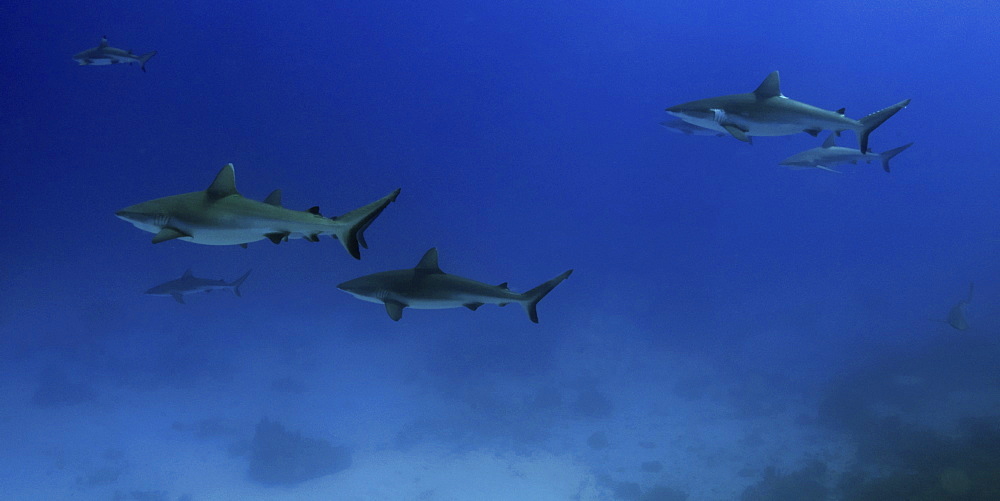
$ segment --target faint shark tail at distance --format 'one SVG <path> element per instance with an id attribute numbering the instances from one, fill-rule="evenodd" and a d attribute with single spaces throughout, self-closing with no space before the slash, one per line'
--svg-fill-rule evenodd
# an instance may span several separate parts
<path id="1" fill-rule="evenodd" d="M 334 219 L 346 224 L 341 229 L 337 231 L 335 236 L 355 259 L 360 259 L 360 247 L 367 249 L 368 247 L 363 234 L 365 230 L 380 214 L 388 204 L 396 200 L 401 189 L 397 189 L 388 195 L 378 200 Z"/>
<path id="2" fill-rule="evenodd" d="M 870 114 L 859 120 L 862 125 L 862 129 L 858 131 L 859 147 L 861 154 L 868 153 L 868 138 L 870 133 L 900 110 L 904 108 L 910 103 L 911 99 L 907 99 L 896 104 Z"/>
<path id="3" fill-rule="evenodd" d="M 539 322 L 536 309 L 538 303 L 543 298 L 571 274 L 574 271 L 571 269 L 548 281 L 522 294 L 524 298 L 520 303 L 523 306 L 531 321 L 535 323 Z"/>
<path id="4" fill-rule="evenodd" d="M 252 268 L 243 275 L 231 283 L 233 293 L 238 297 L 242 297 L 242 295 L 239 288 L 249 275 L 252 271 Z"/>
<path id="5" fill-rule="evenodd" d="M 145 63 L 150 59 L 158 53 L 154 50 L 144 54 L 138 57 L 138 62 L 139 60 L 141 70 L 146 73 Z"/>
<path id="6" fill-rule="evenodd" d="M 895 156 L 908 148 L 914 144 L 912 142 L 907 144 L 884 152 L 880 154 L 882 165 L 885 172 L 890 172 L 889 161 Z"/>

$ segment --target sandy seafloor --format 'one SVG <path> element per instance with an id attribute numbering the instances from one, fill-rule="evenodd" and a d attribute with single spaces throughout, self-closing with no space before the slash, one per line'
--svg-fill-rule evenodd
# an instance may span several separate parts
<path id="1" fill-rule="evenodd" d="M 735 499 L 771 465 L 788 472 L 818 459 L 834 472 L 852 459 L 850 443 L 812 424 L 817 404 L 806 396 L 790 397 L 775 382 L 723 379 L 707 361 L 614 340 L 601 332 L 624 319 L 593 322 L 592 330 L 566 339 L 556 352 L 555 373 L 568 375 L 562 382 L 550 375 L 515 377 L 500 372 L 476 379 L 459 397 L 434 387 L 418 363 L 426 340 L 402 337 L 389 341 L 352 341 L 334 336 L 295 341 L 295 334 L 248 319 L 247 323 L 274 329 L 275 338 L 229 345 L 224 375 L 212 376 L 212 355 L 188 368 L 197 373 L 172 384 L 153 384 L 96 376 L 95 397 L 79 404 L 48 408 L 29 405 L 44 367 L 25 367 L 20 377 L 0 382 L 7 402 L 0 415 L 0 434 L 6 437 L 4 499 L 29 500 L 51 499 L 330 500 L 614 500 L 616 486 L 633 481 L 645 490 L 661 485 L 687 493 L 690 501 Z M 320 437 L 353 450 L 350 468 L 290 487 L 263 486 L 248 479 L 248 459 L 238 452 L 263 416 L 308 436 Z M 583 391 L 573 374 L 582 374 L 581 366 L 604 377 L 589 386 L 606 396 L 614 412 L 583 417 L 570 411 L 569 395 Z M 564 403 L 531 407 L 540 385 L 562 388 Z M 295 332 L 322 330 L 326 322 L 300 322 Z M 604 434 L 607 444 L 598 448 L 587 443 L 596 431 Z M 643 471 L 643 462 L 660 461 L 661 471 Z M 212 296 L 192 298 L 195 303 L 231 299 Z M 76 372 L 69 361 L 65 368 L 72 381 Z"/>

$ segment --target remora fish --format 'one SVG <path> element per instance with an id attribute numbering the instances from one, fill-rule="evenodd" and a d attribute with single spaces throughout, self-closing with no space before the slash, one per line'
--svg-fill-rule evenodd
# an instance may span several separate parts
<path id="1" fill-rule="evenodd" d="M 233 164 L 228 164 L 220 170 L 213 182 L 206 190 L 164 197 L 130 206 L 116 212 L 116 216 L 131 223 L 138 228 L 156 234 L 152 240 L 153 244 L 176 239 L 207 245 L 242 245 L 267 238 L 276 244 L 291 238 L 301 238 L 318 243 L 320 234 L 329 234 L 336 238 L 353 257 L 360 259 L 360 247 L 368 248 L 363 233 L 387 206 L 398 197 L 399 189 L 376 201 L 338 217 L 328 218 L 321 216 L 317 206 L 302 212 L 281 207 L 281 190 L 274 190 L 262 203 L 240 196 L 236 188 Z"/>
<path id="2" fill-rule="evenodd" d="M 150 59 L 157 54 L 157 51 L 151 51 L 141 55 L 136 55 L 130 51 L 120 49 L 109 46 L 106 36 L 102 38 L 98 46 L 90 49 L 85 50 L 73 56 L 73 59 L 81 65 L 107 65 L 123 63 L 139 63 L 141 70 L 145 72 L 145 63 Z"/>
<path id="3" fill-rule="evenodd" d="M 830 130 L 838 133 L 844 130 L 853 130 L 858 137 L 861 153 L 868 153 L 868 136 L 873 130 L 910 103 L 909 99 L 873 113 L 859 120 L 850 119 L 843 114 L 844 110 L 830 111 L 788 98 L 781 93 L 779 74 L 774 70 L 753 92 L 708 98 L 668 107 L 667 112 L 692 124 L 730 134 L 741 141 L 750 142 L 752 136 L 779 136 L 807 132 L 816 137 L 822 130 Z"/>
<path id="4" fill-rule="evenodd" d="M 832 132 L 829 137 L 825 140 L 821 147 L 809 149 L 791 156 L 780 162 L 780 165 L 808 168 L 815 168 L 836 172 L 839 172 L 829 167 L 840 164 L 856 164 L 860 161 L 870 163 L 874 160 L 880 161 L 885 172 L 890 172 L 889 160 L 911 146 L 913 142 L 881 153 L 869 152 L 863 153 L 859 150 L 837 146 L 835 142 L 835 136 Z"/>
<path id="5" fill-rule="evenodd" d="M 395 322 L 401 318 L 403 309 L 407 307 L 418 309 L 438 309 L 466 307 L 473 311 L 485 304 L 504 306 L 510 303 L 518 303 L 523 307 L 532 322 L 538 323 L 536 308 L 538 302 L 554 288 L 571 274 L 573 270 L 569 270 L 525 293 L 512 292 L 505 283 L 495 286 L 443 272 L 438 265 L 438 254 L 436 248 L 431 248 L 425 254 L 415 268 L 376 273 L 358 278 L 339 284 L 338 288 L 364 301 L 384 304 L 388 314 Z"/>
<path id="6" fill-rule="evenodd" d="M 205 292 L 206 293 L 216 290 L 231 290 L 238 297 L 242 296 L 239 288 L 253 270 L 248 270 L 244 275 L 230 283 L 223 280 L 215 280 L 193 277 L 192 270 L 188 269 L 181 277 L 150 288 L 144 294 L 160 296 L 171 296 L 179 303 L 184 304 L 183 295 Z"/>

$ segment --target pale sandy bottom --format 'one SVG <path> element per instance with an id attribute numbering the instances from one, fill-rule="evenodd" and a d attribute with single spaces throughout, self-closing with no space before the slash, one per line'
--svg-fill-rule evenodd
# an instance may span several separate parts
<path id="1" fill-rule="evenodd" d="M 734 407 L 723 395 L 730 389 L 716 383 L 699 399 L 679 398 L 664 390 L 669 381 L 703 369 L 672 363 L 670 376 L 649 376 L 643 385 L 628 384 L 627 370 L 601 383 L 616 407 L 612 417 L 588 419 L 556 417 L 545 440 L 521 447 L 498 439 L 467 448 L 427 439 L 403 450 L 392 445 L 394 435 L 416 416 L 460 414 L 461 404 L 401 390 L 397 381 L 367 378 L 332 384 L 353 386 L 355 396 L 337 400 L 322 392 L 276 398 L 254 389 L 251 372 L 237 382 L 191 388 L 148 391 L 104 388 L 98 401 L 55 409 L 38 409 L 27 405 L 35 385 L 33 378 L 6 381 L 2 388 L 8 403 L 0 416 L 0 436 L 8 437 L 2 453 L 4 500 L 105 499 L 180 499 L 184 494 L 195 500 L 609 500 L 617 482 L 635 482 L 645 490 L 660 484 L 689 493 L 689 501 L 733 500 L 770 465 L 788 473 L 816 458 L 835 471 L 850 460 L 852 450 L 839 439 L 797 421 L 810 412 L 808 403 L 785 402 L 781 410 L 757 417 Z M 255 423 L 265 415 L 306 434 L 353 448 L 351 468 L 291 487 L 264 487 L 248 479 L 246 457 L 232 454 L 232 444 L 252 438 Z M 233 433 L 200 439 L 176 426 L 214 416 L 233 428 Z M 597 430 L 607 435 L 607 448 L 588 447 L 587 438 Z M 642 462 L 659 461 L 663 468 L 655 473 L 642 470 Z M 332 369 L 317 366 L 312 375 L 319 376 Z M 372 395 L 370 402 L 356 395 Z M 517 387 L 508 390 L 517 399 Z"/>

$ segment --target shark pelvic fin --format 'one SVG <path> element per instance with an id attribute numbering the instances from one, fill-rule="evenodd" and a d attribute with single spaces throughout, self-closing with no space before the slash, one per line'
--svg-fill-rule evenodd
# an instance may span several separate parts
<path id="1" fill-rule="evenodd" d="M 485 303 L 478 302 L 474 302 L 476 303 L 470 303 L 463 305 L 470 310 L 475 311 L 481 306 Z"/>
<path id="2" fill-rule="evenodd" d="M 152 243 L 155 244 L 163 242 L 169 240 L 186 237 L 192 236 L 174 228 L 168 227 L 164 227 L 152 238 Z"/>
<path id="3" fill-rule="evenodd" d="M 178 293 L 173 293 L 175 294 L 171 294 L 174 300 L 181 304 L 185 304 L 184 300 L 182 295 Z"/>
<path id="4" fill-rule="evenodd" d="M 269 205 L 278 207 L 282 207 L 282 192 L 279 188 L 273 191 L 265 198 L 263 202 Z"/>
<path id="5" fill-rule="evenodd" d="M 774 97 L 783 97 L 780 90 L 780 80 L 778 71 L 774 71 L 766 77 L 753 93 L 757 99 L 766 99 Z"/>
<path id="6" fill-rule="evenodd" d="M 753 144 L 749 136 L 746 135 L 746 131 L 734 125 L 728 125 L 722 124 L 723 128 L 728 132 L 735 138 L 741 141 Z"/>
<path id="7" fill-rule="evenodd" d="M 239 195 L 235 185 L 235 176 L 233 164 L 229 163 L 221 169 L 212 183 L 208 188 L 206 192 L 210 199 L 214 200 L 226 197 L 232 195 Z"/>
<path id="8" fill-rule="evenodd" d="M 402 303 L 394 300 L 388 300 L 387 298 L 384 302 L 387 313 L 392 320 L 397 321 L 401 319 L 403 310 L 406 306 Z"/>
<path id="9" fill-rule="evenodd" d="M 279 244 L 283 241 L 287 241 L 290 234 L 291 233 L 286 231 L 284 232 L 276 232 L 268 233 L 264 235 L 266 237 L 275 244 Z"/>

